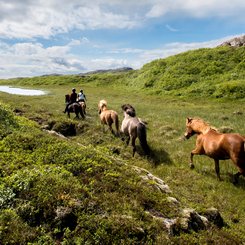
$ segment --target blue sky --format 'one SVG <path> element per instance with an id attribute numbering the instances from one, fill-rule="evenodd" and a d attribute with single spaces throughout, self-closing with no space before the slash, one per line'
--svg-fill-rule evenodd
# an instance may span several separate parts
<path id="1" fill-rule="evenodd" d="M 237 36 L 245 35 L 245 0 L 239 0 L 127 0 L 95 0 L 91 1 L 77 0 L 0 0 L 0 78 L 27 77 L 56 73 L 63 74 L 75 74 L 100 69 L 110 69 L 122 67 L 131 67 L 138 70 L 145 64 L 155 59 L 167 57 L 184 51 L 206 47 L 214 47 L 225 41 Z"/>

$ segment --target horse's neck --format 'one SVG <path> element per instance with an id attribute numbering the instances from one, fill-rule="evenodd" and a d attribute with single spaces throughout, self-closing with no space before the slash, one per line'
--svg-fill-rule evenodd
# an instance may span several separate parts
<path id="1" fill-rule="evenodd" d="M 124 118 L 126 119 L 128 119 L 133 118 L 129 115 L 124 111 Z"/>
<path id="2" fill-rule="evenodd" d="M 107 109 L 107 107 L 106 106 L 102 106 L 101 111 L 106 111 Z"/>
<path id="3" fill-rule="evenodd" d="M 210 126 L 206 125 L 201 125 L 199 126 L 194 130 L 198 133 L 196 134 L 205 134 L 212 128 Z"/>
<path id="4" fill-rule="evenodd" d="M 124 122 L 131 122 L 136 125 L 137 124 L 142 121 L 139 120 L 139 118 L 135 117 L 133 117 L 129 115 L 125 112 L 124 113 Z"/>

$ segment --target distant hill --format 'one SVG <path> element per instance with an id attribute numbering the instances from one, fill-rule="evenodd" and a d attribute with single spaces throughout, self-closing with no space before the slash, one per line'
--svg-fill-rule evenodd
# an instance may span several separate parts
<path id="1" fill-rule="evenodd" d="M 92 71 L 90 72 L 82 73 L 78 74 L 82 76 L 85 75 L 99 74 L 102 73 L 116 73 L 125 72 L 133 70 L 131 67 L 121 67 L 123 68 L 109 69 L 104 69 Z"/>

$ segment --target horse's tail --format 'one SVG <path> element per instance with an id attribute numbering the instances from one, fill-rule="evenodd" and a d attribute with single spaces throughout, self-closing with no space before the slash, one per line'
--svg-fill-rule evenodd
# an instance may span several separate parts
<path id="1" fill-rule="evenodd" d="M 115 125 L 117 133 L 117 136 L 119 136 L 119 118 L 117 114 L 115 116 Z"/>
<path id="2" fill-rule="evenodd" d="M 78 104 L 78 109 L 80 114 L 83 119 L 85 118 L 85 114 L 83 109 L 83 105 L 79 103 Z"/>
<path id="3" fill-rule="evenodd" d="M 146 128 L 145 124 L 144 124 L 141 122 L 139 122 L 137 126 L 137 133 L 140 143 L 140 144 L 146 155 L 149 155 L 150 153 L 150 149 L 147 142 Z"/>

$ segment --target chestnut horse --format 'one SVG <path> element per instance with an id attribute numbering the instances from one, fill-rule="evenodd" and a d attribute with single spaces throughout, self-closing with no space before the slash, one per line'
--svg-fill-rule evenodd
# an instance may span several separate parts
<path id="1" fill-rule="evenodd" d="M 193 160 L 193 155 L 206 155 L 213 159 L 215 163 L 215 168 L 216 174 L 219 180 L 220 180 L 219 160 L 231 159 L 234 164 L 238 167 L 239 172 L 234 175 L 234 183 L 237 183 L 240 175 L 245 176 L 245 137 L 238 134 L 230 133 L 219 133 L 207 123 L 201 119 L 195 118 L 186 118 L 186 129 L 185 136 L 188 140 L 192 135 L 197 134 L 196 147 L 195 149 L 191 151 L 190 160 L 190 167 L 192 168 L 194 167 Z"/>
<path id="2" fill-rule="evenodd" d="M 144 122 L 139 118 L 136 117 L 136 113 L 134 107 L 133 107 L 129 104 L 125 104 L 121 107 L 124 113 L 124 118 L 122 122 L 121 128 L 121 132 L 125 134 L 128 138 L 127 137 L 126 144 L 128 145 L 131 139 L 131 143 L 133 150 L 133 156 L 135 155 L 136 149 L 136 147 L 135 142 L 138 136 L 140 143 L 140 144 L 146 155 L 149 155 L 150 151 L 150 149 L 147 142 L 146 133 L 146 126 Z"/>
<path id="3" fill-rule="evenodd" d="M 104 126 L 107 125 L 108 125 L 110 130 L 115 136 L 119 136 L 119 118 L 117 112 L 113 110 L 108 110 L 107 107 L 107 101 L 105 100 L 100 100 L 98 106 L 99 111 L 98 112 L 100 116 L 101 123 L 103 126 L 103 132 L 104 130 Z M 115 124 L 116 132 L 116 134 L 114 131 L 112 127 L 113 122 Z"/>

